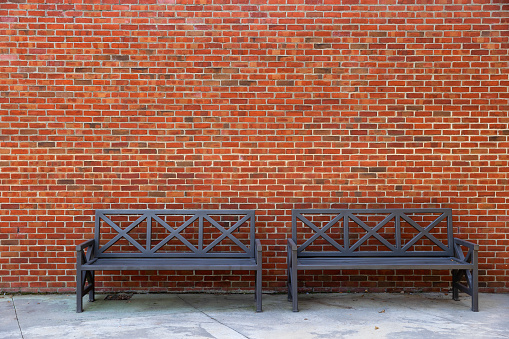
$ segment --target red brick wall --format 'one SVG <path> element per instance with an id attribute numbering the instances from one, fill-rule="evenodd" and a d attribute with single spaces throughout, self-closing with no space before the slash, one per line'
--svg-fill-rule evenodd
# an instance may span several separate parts
<path id="1" fill-rule="evenodd" d="M 286 276 L 286 239 L 290 232 L 289 213 L 292 208 L 325 208 L 442 207 L 453 208 L 456 235 L 480 244 L 480 285 L 483 291 L 509 292 L 508 90 L 509 6 L 502 0 L 399 1 L 391 0 L 127 0 L 81 1 L 0 0 L 0 291 L 74 291 L 75 245 L 93 236 L 93 210 L 101 208 L 230 208 L 257 209 L 258 235 L 264 247 L 264 290 L 284 291 Z M 138 289 L 168 291 L 217 289 L 232 290 L 253 288 L 254 279 L 235 271 L 173 276 L 173 272 L 123 272 L 110 272 L 97 279 L 105 289 Z M 448 290 L 448 272 L 378 271 L 330 277 L 313 271 L 302 275 L 302 287 L 318 290 Z"/>

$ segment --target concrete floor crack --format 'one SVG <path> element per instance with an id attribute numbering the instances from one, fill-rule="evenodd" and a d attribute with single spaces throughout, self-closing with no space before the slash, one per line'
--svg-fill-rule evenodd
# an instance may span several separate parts
<path id="1" fill-rule="evenodd" d="M 23 331 L 22 331 L 17 312 L 14 299 L 14 295 L 13 297 L 11 297 L 13 307 L 15 314 L 16 319 L 20 333 L 22 339 L 24 339 Z"/>
<path id="2" fill-rule="evenodd" d="M 210 319 L 220 324 L 221 325 L 226 327 L 237 333 L 243 337 L 247 339 L 251 339 L 249 337 L 241 333 L 235 329 L 229 326 L 210 315 L 205 312 L 202 310 L 196 307 L 195 306 L 184 299 L 179 295 L 178 294 L 179 299 L 191 307 L 195 309 Z"/>

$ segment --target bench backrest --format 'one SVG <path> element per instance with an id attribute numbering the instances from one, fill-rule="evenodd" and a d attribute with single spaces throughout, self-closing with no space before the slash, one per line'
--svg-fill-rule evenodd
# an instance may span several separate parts
<path id="1" fill-rule="evenodd" d="M 95 256 L 99 258 L 115 258 L 122 257 L 137 258 L 182 257 L 202 258 L 209 257 L 237 257 L 241 258 L 254 257 L 255 243 L 255 210 L 97 210 L 95 214 Z"/>
<path id="2" fill-rule="evenodd" d="M 451 209 L 309 209 L 293 209 L 292 214 L 292 237 L 298 248 L 298 255 L 302 257 L 354 256 L 453 256 L 453 237 L 452 214 Z"/>

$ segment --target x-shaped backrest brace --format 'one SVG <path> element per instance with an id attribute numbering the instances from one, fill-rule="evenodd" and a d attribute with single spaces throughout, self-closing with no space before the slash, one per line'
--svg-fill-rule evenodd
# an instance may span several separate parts
<path id="1" fill-rule="evenodd" d="M 446 251 L 449 249 L 442 242 L 429 233 L 432 229 L 440 223 L 447 216 L 445 213 L 440 215 L 440 216 L 427 226 L 423 228 L 408 216 L 401 212 L 401 217 L 417 230 L 420 232 L 402 248 L 402 251 L 406 251 L 412 246 L 421 238 L 425 236 L 442 249 L 442 250 Z"/>
<path id="2" fill-rule="evenodd" d="M 325 232 L 330 229 L 332 225 L 336 224 L 344 215 L 340 214 L 335 217 L 322 228 L 316 226 L 305 217 L 302 214 L 298 213 L 296 217 L 309 227 L 316 232 L 316 233 L 301 246 L 298 249 L 299 252 L 301 252 L 320 236 L 323 238 L 335 248 L 342 253 L 345 249 L 329 236 Z"/>
<path id="3" fill-rule="evenodd" d="M 194 253 L 207 253 L 220 242 L 225 238 L 228 237 L 244 251 L 248 253 L 249 249 L 231 233 L 236 230 L 250 218 L 249 214 L 244 217 L 227 230 L 208 215 L 201 216 L 199 215 L 194 215 L 179 227 L 174 229 L 158 216 L 156 215 L 151 216 L 143 215 L 123 230 L 106 216 L 101 214 L 100 218 L 116 231 L 118 234 L 99 249 L 101 253 L 105 251 L 121 238 L 123 237 L 143 253 L 154 253 L 171 240 L 176 237 Z M 194 246 L 180 234 L 183 230 L 199 218 L 203 218 L 210 222 L 215 227 L 219 230 L 222 234 L 204 249 L 201 251 Z M 131 230 L 140 224 L 144 220 L 150 217 L 168 230 L 171 233 L 150 250 L 149 248 L 146 249 L 142 246 L 128 234 Z"/>
<path id="4" fill-rule="evenodd" d="M 195 253 L 198 253 L 198 249 L 194 246 L 179 233 L 182 231 L 196 220 L 200 216 L 194 215 L 192 217 L 179 227 L 175 229 L 170 226 L 158 216 L 156 215 L 152 217 L 156 221 L 169 231 L 170 231 L 170 234 L 152 249 L 151 252 L 154 253 L 171 240 L 175 237 L 177 238 L 191 250 Z"/>
<path id="5" fill-rule="evenodd" d="M 356 242 L 350 249 L 351 252 L 355 250 L 372 236 L 373 236 L 391 250 L 396 252 L 396 248 L 385 239 L 379 234 L 377 232 L 391 220 L 396 216 L 392 213 L 378 224 L 375 227 L 371 228 L 362 221 L 357 217 L 351 214 L 347 216 L 358 225 L 368 232 Z"/>
<path id="6" fill-rule="evenodd" d="M 227 230 L 225 229 L 218 223 L 209 216 L 207 214 L 203 217 L 223 233 L 202 251 L 206 253 L 208 252 L 221 241 L 225 238 L 228 237 L 244 251 L 247 253 L 249 252 L 249 249 L 241 242 L 234 236 L 233 237 L 232 232 L 236 230 L 240 226 L 250 218 L 249 214 L 245 216 L 231 227 Z"/>
<path id="7" fill-rule="evenodd" d="M 140 216 L 139 218 L 126 228 L 123 230 L 113 222 L 109 218 L 104 215 L 101 215 L 100 218 L 116 231 L 119 233 L 98 250 L 102 253 L 110 247 L 122 237 L 123 237 L 144 254 L 147 250 L 142 246 L 128 234 L 132 229 L 139 225 L 142 221 L 146 219 L 145 215 Z"/>

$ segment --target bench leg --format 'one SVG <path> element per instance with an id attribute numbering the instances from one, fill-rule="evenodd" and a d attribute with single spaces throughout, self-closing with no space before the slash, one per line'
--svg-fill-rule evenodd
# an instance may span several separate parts
<path id="1" fill-rule="evenodd" d="M 89 282 L 90 286 L 91 284 L 91 289 L 89 292 L 89 300 L 90 302 L 94 302 L 95 300 L 95 271 L 88 271 L 89 275 L 88 274 Z"/>
<path id="2" fill-rule="evenodd" d="M 458 280 L 459 273 L 458 270 L 452 270 L 452 299 L 456 301 L 459 301 L 459 290 L 456 286 L 456 284 Z"/>
<path id="3" fill-rule="evenodd" d="M 83 273 L 81 270 L 77 270 L 76 277 L 76 289 L 77 307 L 76 312 L 80 314 L 83 310 L 83 300 L 82 302 L 83 294 L 83 278 L 82 280 Z"/>
<path id="4" fill-rule="evenodd" d="M 83 299 L 84 295 L 89 294 L 89 301 L 95 301 L 95 271 L 83 271 L 78 268 L 76 276 L 76 287 L 77 309 L 77 313 L 83 312 Z M 86 284 L 88 280 L 88 285 Z"/>
<path id="5" fill-rule="evenodd" d="M 297 285 L 297 270 L 294 266 L 291 269 L 291 287 L 292 293 L 291 291 L 292 297 L 292 302 L 293 312 L 298 312 L 298 304 Z"/>
<path id="6" fill-rule="evenodd" d="M 256 308 L 257 313 L 258 312 L 262 312 L 262 272 L 261 268 L 258 268 L 256 272 L 255 287 Z"/>
<path id="7" fill-rule="evenodd" d="M 459 291 L 461 290 L 466 293 L 470 295 L 472 299 L 472 311 L 478 312 L 478 271 L 477 266 L 471 270 L 452 270 L 453 300 L 459 301 Z M 462 277 L 466 277 L 467 284 L 465 285 L 460 282 Z"/>
<path id="8" fill-rule="evenodd" d="M 291 281 L 291 258 L 290 251 L 287 256 L 287 287 L 288 301 L 292 301 Z"/>
<path id="9" fill-rule="evenodd" d="M 472 311 L 474 312 L 478 312 L 478 269 L 477 264 L 472 271 L 472 284 L 471 289 L 472 293 L 471 298 L 472 296 Z"/>
<path id="10" fill-rule="evenodd" d="M 297 255 L 295 250 L 292 251 L 288 250 L 287 259 L 287 279 L 288 297 L 288 301 L 292 301 L 292 307 L 294 312 L 298 312 L 298 306 L 297 285 L 297 268 L 295 267 L 296 263 L 296 259 Z"/>

